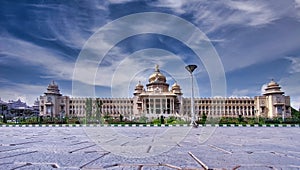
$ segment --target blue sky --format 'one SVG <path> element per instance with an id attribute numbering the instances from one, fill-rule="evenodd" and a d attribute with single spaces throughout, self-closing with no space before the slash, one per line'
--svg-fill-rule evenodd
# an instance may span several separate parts
<path id="1" fill-rule="evenodd" d="M 85 74 L 74 78 L 73 73 L 81 51 L 85 48 L 88 40 L 108 24 L 130 14 L 146 12 L 158 12 L 170 14 L 181 18 L 191 23 L 205 34 L 214 49 L 218 55 L 223 66 L 226 79 L 226 96 L 252 97 L 260 94 L 264 85 L 273 79 L 281 85 L 286 94 L 291 96 L 292 106 L 298 109 L 300 105 L 300 0 L 246 1 L 233 1 L 225 0 L 219 1 L 185 0 L 167 1 L 169 0 L 153 1 L 117 0 L 103 1 L 49 1 L 43 0 L 19 1 L 1 0 L 0 5 L 0 94 L 1 100 L 16 99 L 20 98 L 30 104 L 39 96 L 44 93 L 48 84 L 54 79 L 59 85 L 63 95 L 74 95 L 72 88 L 73 81 L 88 84 L 95 89 L 95 96 L 104 97 L 131 97 L 134 86 L 139 81 L 145 84 L 149 75 L 153 72 L 155 63 L 159 64 L 162 71 L 167 77 L 168 83 L 172 85 L 176 81 L 181 85 L 184 96 L 190 97 L 190 82 L 189 75 L 184 69 L 184 65 L 194 63 L 200 67 L 195 71 L 196 83 L 196 97 L 208 97 L 212 96 L 210 78 L 205 66 L 193 51 L 186 44 L 166 35 L 156 34 L 139 34 L 124 39 L 113 46 L 101 61 L 96 62 L 97 70 L 93 72 L 88 64 L 80 68 Z M 96 43 L 93 48 L 105 48 L 112 37 L 107 37 Z M 189 36 L 190 32 L 184 32 L 179 25 L 173 23 L 168 29 Z M 86 75 L 93 75 L 95 80 L 91 83 L 85 80 Z M 163 24 L 151 29 L 164 29 Z M 134 22 L 126 24 L 136 25 L 140 23 Z M 140 29 L 146 29 L 143 25 L 139 25 Z M 160 18 L 154 18 L 159 24 Z"/>

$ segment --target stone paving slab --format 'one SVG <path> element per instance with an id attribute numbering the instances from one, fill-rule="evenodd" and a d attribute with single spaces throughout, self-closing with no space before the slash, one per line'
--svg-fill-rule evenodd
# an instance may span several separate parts
<path id="1" fill-rule="evenodd" d="M 72 127 L 51 127 L 31 127 L 0 127 L 0 169 L 141 169 L 145 170 L 156 169 L 203 169 L 201 165 L 193 158 L 188 153 L 190 152 L 210 168 L 215 169 L 271 169 L 300 169 L 300 131 L 299 127 L 256 127 L 232 126 L 221 127 L 211 126 L 187 129 L 189 126 L 173 127 L 107 127 Z M 132 153 L 132 157 L 130 156 L 124 157 L 121 152 Z M 183 134 L 185 138 L 180 138 Z"/>

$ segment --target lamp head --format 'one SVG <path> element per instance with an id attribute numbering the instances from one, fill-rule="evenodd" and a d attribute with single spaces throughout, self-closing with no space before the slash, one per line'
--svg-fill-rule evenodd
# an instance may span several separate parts
<path id="1" fill-rule="evenodd" d="M 187 71 L 188 70 L 192 75 L 192 73 L 197 67 L 197 65 L 188 65 L 185 67 Z"/>

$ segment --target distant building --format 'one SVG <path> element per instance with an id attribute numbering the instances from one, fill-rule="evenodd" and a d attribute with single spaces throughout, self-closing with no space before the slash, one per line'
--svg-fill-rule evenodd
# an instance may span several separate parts
<path id="1" fill-rule="evenodd" d="M 100 114 L 103 115 L 108 115 L 117 118 L 121 115 L 126 119 L 137 119 L 143 116 L 153 119 L 162 116 L 167 117 L 171 116 L 180 117 L 184 119 L 189 120 L 191 116 L 191 102 L 190 98 L 184 98 L 179 85 L 175 82 L 170 88 L 168 83 L 166 83 L 166 77 L 162 74 L 157 65 L 153 74 L 151 74 L 145 87 L 139 82 L 135 87 L 132 98 L 74 98 L 62 95 L 59 91 L 58 85 L 53 82 L 49 84 L 46 92 L 40 98 L 39 108 L 40 108 L 40 116 L 58 117 L 62 116 L 75 117 L 96 116 Z M 290 96 L 285 96 L 278 84 L 272 80 L 268 85 L 263 95 L 252 98 L 195 98 L 194 103 L 196 117 L 199 118 L 204 114 L 210 117 L 236 117 L 240 116 L 247 117 L 264 117 L 268 118 L 283 117 L 291 117 Z"/>
<path id="2" fill-rule="evenodd" d="M 9 112 L 8 103 L 1 100 L 1 97 L 0 100 L 0 114 L 2 117 L 2 118 L 8 115 Z"/>
<path id="3" fill-rule="evenodd" d="M 7 102 L 5 102 L 0 99 L 0 114 L 1 116 L 6 118 L 7 119 L 12 119 L 16 117 L 21 117 L 25 118 L 28 117 L 37 116 L 39 115 L 37 107 L 35 110 L 34 108 L 29 106 L 24 102 L 23 103 L 20 99 L 16 100 L 18 101 L 10 100 Z"/>

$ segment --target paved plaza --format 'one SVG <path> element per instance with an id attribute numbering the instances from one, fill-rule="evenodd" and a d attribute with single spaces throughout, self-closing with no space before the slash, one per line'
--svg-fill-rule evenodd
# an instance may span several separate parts
<path id="1" fill-rule="evenodd" d="M 116 169 L 206 169 L 300 169 L 300 127 L 201 127 L 197 128 L 183 127 L 0 127 L 0 169 Z"/>

